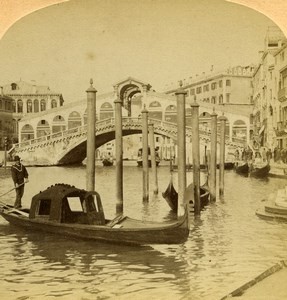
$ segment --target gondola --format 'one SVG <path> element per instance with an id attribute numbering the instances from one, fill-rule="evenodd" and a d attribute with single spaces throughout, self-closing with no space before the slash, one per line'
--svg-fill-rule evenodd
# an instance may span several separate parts
<path id="1" fill-rule="evenodd" d="M 177 212 L 178 206 L 178 194 L 173 185 L 173 183 L 171 179 L 170 182 L 167 188 L 162 194 L 163 197 L 167 202 L 172 211 Z M 200 201 L 201 209 L 209 203 L 209 197 L 210 193 L 209 192 L 208 186 L 209 185 L 205 184 L 204 185 L 200 187 Z M 189 204 L 193 211 L 194 198 L 193 193 L 193 184 L 190 184 L 187 188 L 185 192 L 185 195 L 187 200 Z"/>
<path id="2" fill-rule="evenodd" d="M 113 162 L 114 163 L 112 158 L 104 158 L 102 161 L 103 166 L 113 166 Z"/>
<path id="3" fill-rule="evenodd" d="M 242 164 L 239 164 L 238 162 L 236 163 L 235 164 L 234 169 L 236 173 L 241 175 L 248 176 L 249 168 L 249 166 L 247 162 L 246 162 Z"/>
<path id="4" fill-rule="evenodd" d="M 65 184 L 56 184 L 37 194 L 32 199 L 30 209 L 15 209 L 11 206 L 0 201 L 0 215 L 10 223 L 27 229 L 32 231 L 36 230 L 84 239 L 123 244 L 139 245 L 154 244 L 179 244 L 183 243 L 187 240 L 189 233 L 189 225 L 187 209 L 185 211 L 184 215 L 179 217 L 175 220 L 167 222 L 152 222 L 133 219 L 123 215 L 120 215 L 115 218 L 110 220 L 105 218 L 100 196 L 97 192 L 90 192 Z"/>
<path id="5" fill-rule="evenodd" d="M 224 165 L 224 169 L 226 170 L 230 170 L 234 169 L 235 165 L 235 163 L 233 162 L 225 162 Z M 221 168 L 220 167 L 219 163 L 218 165 L 217 163 L 217 169 Z"/>
<path id="6" fill-rule="evenodd" d="M 250 176 L 256 177 L 259 178 L 266 178 L 268 176 L 270 169 L 271 169 L 269 164 L 261 165 L 252 164 L 250 168 Z"/>
<path id="7" fill-rule="evenodd" d="M 138 151 L 137 163 L 138 167 L 142 167 L 143 166 L 142 157 L 142 149 L 141 147 Z M 148 167 L 151 167 L 152 166 L 151 159 L 151 154 L 150 147 L 148 147 Z M 159 166 L 160 162 L 160 158 L 158 153 L 159 152 L 155 151 L 155 156 L 156 166 Z"/>

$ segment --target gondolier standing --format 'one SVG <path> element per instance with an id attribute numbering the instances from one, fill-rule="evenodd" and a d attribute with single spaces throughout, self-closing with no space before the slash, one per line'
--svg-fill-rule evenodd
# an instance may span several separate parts
<path id="1" fill-rule="evenodd" d="M 14 183 L 16 192 L 16 199 L 13 207 L 17 209 L 22 207 L 21 204 L 21 200 L 23 196 L 24 192 L 24 184 L 28 182 L 28 173 L 24 165 L 22 165 L 20 161 L 20 157 L 16 155 L 14 158 L 15 164 L 11 166 L 11 171 L 12 179 Z"/>

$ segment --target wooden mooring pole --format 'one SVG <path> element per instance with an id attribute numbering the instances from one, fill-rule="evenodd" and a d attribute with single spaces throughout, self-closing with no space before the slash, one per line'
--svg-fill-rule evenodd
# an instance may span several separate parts
<path id="1" fill-rule="evenodd" d="M 87 94 L 87 153 L 86 176 L 86 187 L 87 191 L 94 191 L 95 189 L 95 125 L 96 107 L 95 102 L 96 104 L 96 94 L 97 90 L 93 87 L 93 81 L 91 78 L 90 83 L 90 87 L 86 90 Z"/>
<path id="2" fill-rule="evenodd" d="M 211 141 L 211 150 L 210 169 L 210 200 L 212 201 L 216 201 L 216 174 L 217 154 L 217 115 L 213 109 L 213 113 L 211 115 Z"/>
<path id="3" fill-rule="evenodd" d="M 122 131 L 122 101 L 118 98 L 114 101 L 115 105 L 115 143 L 116 173 L 116 214 L 119 214 L 118 215 L 123 213 L 123 152 Z"/>
<path id="4" fill-rule="evenodd" d="M 143 181 L 143 201 L 148 201 L 149 199 L 149 176 L 148 155 L 148 112 L 145 105 L 142 111 L 142 161 Z"/>
<path id="5" fill-rule="evenodd" d="M 193 172 L 194 194 L 194 215 L 200 215 L 201 204 L 200 201 L 200 156 L 199 135 L 199 106 L 194 97 L 194 101 L 191 105 L 192 111 L 192 146 L 193 168 Z"/>
<path id="6" fill-rule="evenodd" d="M 186 138 L 185 131 L 186 127 L 185 114 L 185 97 L 187 93 L 182 87 L 182 82 L 180 82 L 180 88 L 177 89 L 175 93 L 177 101 L 177 134 L 178 156 L 178 216 L 183 215 L 184 211 L 186 205 L 184 197 L 184 193 L 186 188 Z"/>
<path id="7" fill-rule="evenodd" d="M 226 122 L 227 118 L 223 115 L 218 118 L 220 122 L 220 153 L 219 172 L 219 194 L 221 197 L 224 193 L 224 174 L 225 156 L 225 140 Z"/>
<path id="8" fill-rule="evenodd" d="M 150 143 L 151 159 L 152 174 L 154 187 L 154 194 L 158 194 L 158 185 L 157 170 L 155 152 L 155 145 L 154 128 L 154 124 L 150 123 L 148 126 L 149 138 Z"/>

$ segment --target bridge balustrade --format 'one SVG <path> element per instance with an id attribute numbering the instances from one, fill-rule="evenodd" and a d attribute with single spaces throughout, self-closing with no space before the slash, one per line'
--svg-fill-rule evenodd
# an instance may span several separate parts
<path id="1" fill-rule="evenodd" d="M 50 142 L 54 140 L 65 139 L 69 138 L 78 134 L 83 135 L 87 134 L 87 124 L 82 126 L 73 128 L 63 131 L 39 137 L 39 138 L 28 140 L 14 145 L 15 150 L 25 147 L 42 143 L 48 141 Z M 177 133 L 177 124 L 171 122 L 154 119 L 149 119 L 149 122 L 154 124 L 154 128 L 159 132 L 165 133 L 172 134 L 176 137 Z M 114 128 L 115 124 L 115 118 L 108 118 L 96 122 L 96 133 L 100 133 L 108 129 Z M 139 116 L 138 118 L 122 117 L 122 124 L 123 128 L 136 127 L 141 128 L 142 124 L 142 120 Z M 203 137 L 210 138 L 211 133 L 209 129 L 199 128 L 199 134 Z M 244 139 L 236 137 L 232 137 L 232 142 L 238 144 L 238 146 L 243 146 L 246 142 Z M 191 137 L 192 130 L 191 126 L 186 126 L 186 133 L 188 137 Z M 226 144 L 230 143 L 229 139 L 229 135 L 226 135 Z M 220 137 L 218 134 L 218 141 Z"/>

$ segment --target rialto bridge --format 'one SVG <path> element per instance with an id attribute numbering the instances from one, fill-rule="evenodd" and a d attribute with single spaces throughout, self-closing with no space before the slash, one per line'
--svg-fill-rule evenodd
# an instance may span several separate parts
<path id="1" fill-rule="evenodd" d="M 153 123 L 156 136 L 156 144 L 160 149 L 161 158 L 169 158 L 167 151 L 176 145 L 177 135 L 176 120 L 177 116 L 176 97 L 156 92 L 151 89 L 151 85 L 132 78 L 128 78 L 114 85 L 114 91 L 107 94 L 97 95 L 96 106 L 96 149 L 113 140 L 115 136 L 114 107 L 114 101 L 119 98 L 123 104 L 123 136 L 133 135 L 134 140 L 128 142 L 128 146 L 124 147 L 124 152 L 140 146 L 141 130 L 141 113 L 144 104 L 148 111 L 149 121 Z M 63 106 L 46 111 L 28 115 L 19 121 L 19 144 L 15 144 L 10 151 L 11 155 L 18 154 L 27 165 L 56 165 L 78 163 L 84 160 L 86 155 L 86 126 L 87 120 L 86 99 L 78 102 L 70 103 Z M 218 116 L 224 115 L 227 119 L 226 126 L 226 145 L 231 149 L 245 146 L 249 143 L 250 123 L 250 110 L 238 109 L 234 110 L 228 107 L 200 102 L 199 106 L 200 118 L 200 140 L 202 149 L 209 145 L 210 135 L 210 115 L 214 109 Z M 193 99 L 186 98 L 186 129 L 188 149 L 192 140 L 191 133 L 191 111 L 190 104 Z"/>

